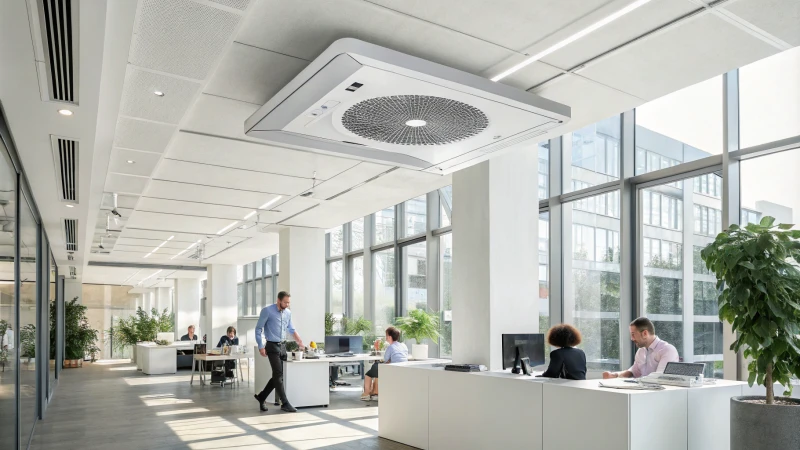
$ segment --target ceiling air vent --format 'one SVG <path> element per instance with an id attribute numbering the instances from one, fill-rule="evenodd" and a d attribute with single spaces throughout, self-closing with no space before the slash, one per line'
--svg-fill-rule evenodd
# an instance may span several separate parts
<path id="1" fill-rule="evenodd" d="M 78 146 L 78 142 L 74 140 L 56 137 L 52 137 L 54 163 L 57 176 L 57 182 L 60 201 L 78 204 L 78 157 L 79 153 Z"/>
<path id="2" fill-rule="evenodd" d="M 73 35 L 73 31 L 77 32 L 77 3 L 70 0 L 39 0 L 39 13 L 40 25 L 50 99 L 64 102 L 77 103 L 77 68 L 75 51 L 78 47 L 77 34 Z"/>
<path id="3" fill-rule="evenodd" d="M 78 231 L 77 226 L 77 220 L 73 219 L 64 219 L 63 224 L 64 230 L 65 247 L 68 252 L 74 252 L 78 250 L 78 246 L 77 235 Z"/>

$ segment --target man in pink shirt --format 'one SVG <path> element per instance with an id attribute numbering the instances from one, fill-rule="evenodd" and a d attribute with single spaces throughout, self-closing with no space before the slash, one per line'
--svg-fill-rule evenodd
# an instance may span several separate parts
<path id="1" fill-rule="evenodd" d="M 679 354 L 674 346 L 660 339 L 656 336 L 653 323 L 645 317 L 640 317 L 630 323 L 630 338 L 638 348 L 633 365 L 628 370 L 620 372 L 603 372 L 603 379 L 622 377 L 626 378 L 633 377 L 637 378 L 649 375 L 654 372 L 663 372 L 668 362 L 679 362 Z"/>

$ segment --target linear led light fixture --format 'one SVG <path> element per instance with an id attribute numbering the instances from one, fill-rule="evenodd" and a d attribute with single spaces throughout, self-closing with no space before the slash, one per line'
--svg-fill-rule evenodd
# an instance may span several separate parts
<path id="1" fill-rule="evenodd" d="M 235 221 L 230 224 L 226 226 L 220 230 L 215 234 L 220 235 L 222 234 L 231 228 L 239 223 L 239 221 Z"/>
<path id="2" fill-rule="evenodd" d="M 258 209 L 262 210 L 266 209 L 273 204 L 278 201 L 284 196 L 280 195 L 275 198 L 267 202 L 258 208 Z"/>
<path id="3" fill-rule="evenodd" d="M 174 234 L 160 244 L 144 257 L 145 258 L 147 258 L 157 251 L 164 245 L 169 241 L 173 239 L 174 238 Z"/>
<path id="4" fill-rule="evenodd" d="M 161 269 L 143 279 L 138 282 L 138 285 L 140 285 L 149 279 L 161 272 L 162 272 L 163 269 Z"/>
<path id="5" fill-rule="evenodd" d="M 248 220 L 251 217 L 257 213 L 255 210 L 251 212 L 244 217 L 244 220 Z"/>
<path id="6" fill-rule="evenodd" d="M 496 82 L 508 76 L 554 52 L 574 42 L 624 16 L 629 13 L 650 2 L 652 0 L 637 0 L 616 12 L 587 27 L 546 49 L 530 57 L 490 79 Z"/>
<path id="7" fill-rule="evenodd" d="M 201 242 L 201 239 L 190 245 L 188 247 L 177 254 L 170 258 L 170 260 L 174 259 L 179 256 L 191 249 L 199 243 Z"/>

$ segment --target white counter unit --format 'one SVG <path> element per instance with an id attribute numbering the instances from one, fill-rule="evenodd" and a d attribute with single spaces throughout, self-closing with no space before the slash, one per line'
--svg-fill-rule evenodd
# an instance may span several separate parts
<path id="1" fill-rule="evenodd" d="M 177 372 L 177 367 L 176 348 L 169 346 L 147 345 L 137 345 L 137 365 L 141 365 L 142 372 L 149 375 L 162 374 L 173 374 Z"/>
<path id="2" fill-rule="evenodd" d="M 461 373 L 444 371 L 441 367 L 422 364 L 400 364 L 381 367 L 381 403 L 379 411 L 379 436 L 423 449 L 474 449 L 522 447 L 543 450 L 589 448 L 605 450 L 664 449 L 718 450 L 729 449 L 729 397 L 741 395 L 745 383 L 719 380 L 714 384 L 696 388 L 667 387 L 659 391 L 618 390 L 599 387 L 598 380 L 574 381 L 537 378 L 503 372 Z"/>

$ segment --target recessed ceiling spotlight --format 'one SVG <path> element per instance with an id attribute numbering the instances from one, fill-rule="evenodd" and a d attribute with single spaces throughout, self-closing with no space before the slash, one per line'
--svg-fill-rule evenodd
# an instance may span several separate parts
<path id="1" fill-rule="evenodd" d="M 127 160 L 127 162 L 126 160 L 127 164 L 135 164 L 135 161 L 133 160 Z"/>
<path id="2" fill-rule="evenodd" d="M 75 206 L 71 204 L 66 204 L 65 206 L 69 208 L 73 208 Z"/>
<path id="3" fill-rule="evenodd" d="M 418 119 L 413 119 L 405 122 L 405 125 L 413 127 L 419 127 L 424 126 L 428 123 L 424 120 Z"/>
<path id="4" fill-rule="evenodd" d="M 69 116 L 73 115 L 73 112 L 71 110 L 65 109 L 60 109 L 59 108 L 58 113 L 65 116 Z"/>
<path id="5" fill-rule="evenodd" d="M 154 90 L 154 95 L 158 96 L 159 97 L 163 97 L 165 95 L 164 92 L 156 90 L 155 92 Z"/>

